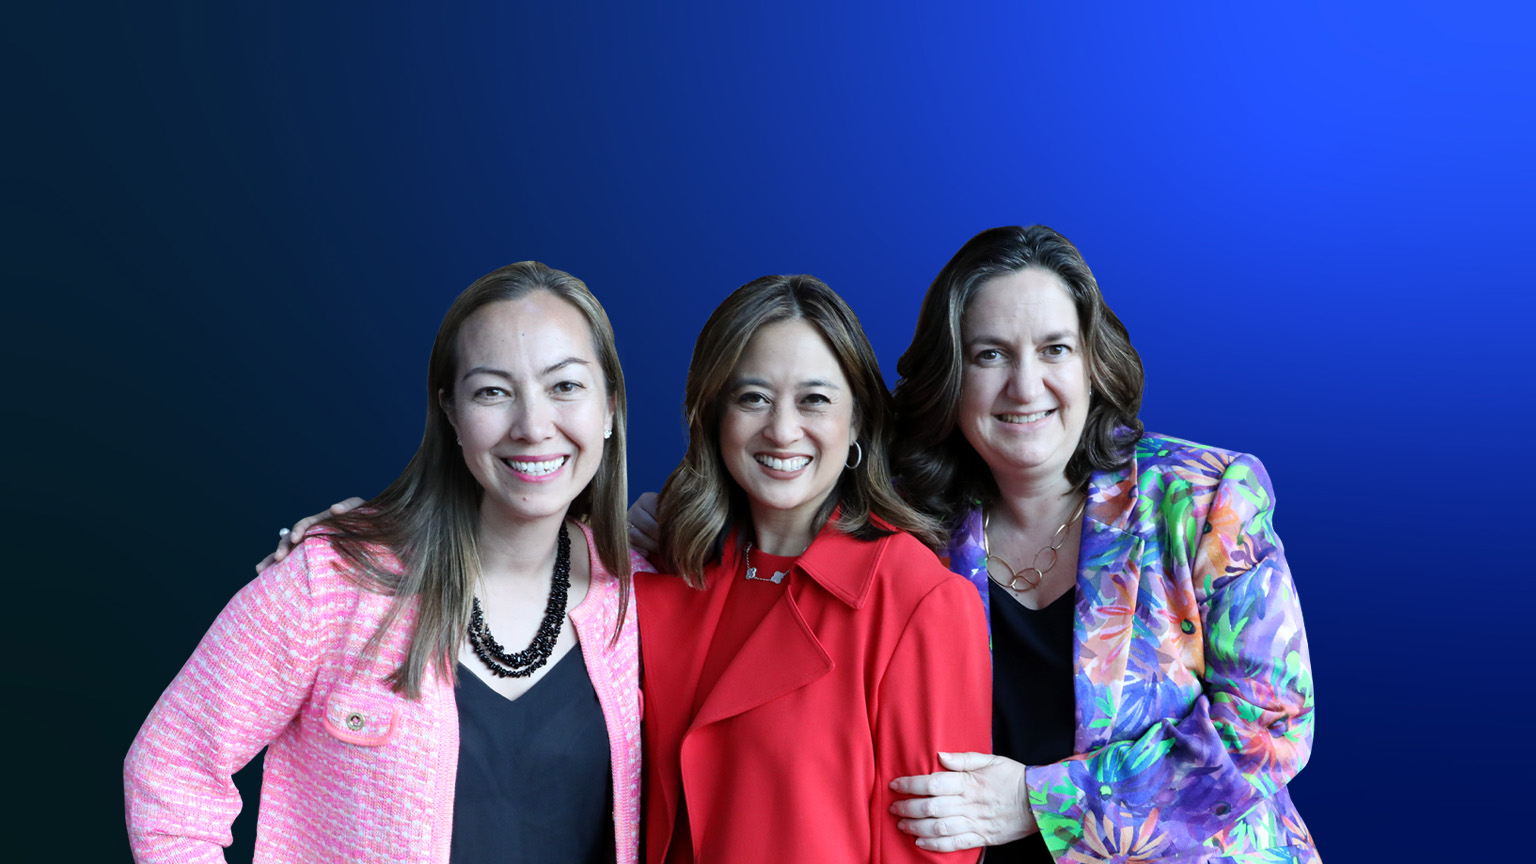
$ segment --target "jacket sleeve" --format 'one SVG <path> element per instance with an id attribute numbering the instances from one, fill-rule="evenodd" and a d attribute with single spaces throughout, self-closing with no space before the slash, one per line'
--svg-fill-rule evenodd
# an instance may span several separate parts
<path id="1" fill-rule="evenodd" d="M 1257 459 L 1243 454 L 1225 468 L 1201 523 L 1198 507 L 1160 507 L 1159 535 L 1168 539 L 1164 567 L 1188 570 L 1201 617 L 1203 661 L 1199 695 L 1176 709 L 1184 714 L 1155 721 L 1137 739 L 1116 741 L 1065 761 L 1026 769 L 1030 803 L 1052 855 L 1064 860 L 1100 860 L 1120 856 L 1144 860 L 1174 858 L 1205 845 L 1268 846 L 1263 838 L 1233 836 L 1248 829 L 1238 821 L 1281 790 L 1309 758 L 1313 729 L 1313 684 L 1301 612 L 1280 543 L 1272 528 L 1273 496 L 1268 476 Z M 1170 633 L 1191 632 L 1194 622 L 1175 622 Z M 1156 649 L 1173 651 L 1166 639 Z M 1139 710 L 1158 711 L 1157 705 L 1142 705 Z"/>
<path id="2" fill-rule="evenodd" d="M 894 778 L 942 771 L 937 752 L 989 752 L 991 739 L 991 669 L 986 626 L 975 590 L 961 578 L 948 576 L 922 599 L 906 624 L 879 685 L 876 701 L 875 741 L 877 766 L 876 788 L 871 802 L 872 862 L 942 861 L 956 863 L 976 860 L 979 850 L 956 853 L 934 853 L 917 848 L 913 838 L 897 829 L 898 821 L 888 810 L 898 796 L 888 788 Z"/>
<path id="3" fill-rule="evenodd" d="M 316 674 L 317 653 L 305 552 L 302 547 L 283 562 L 266 570 L 231 600 L 155 705 L 132 744 L 124 766 L 126 817 L 131 848 L 137 862 L 223 862 L 223 849 L 233 841 L 230 828 L 242 804 L 231 777 L 287 726 L 309 695 Z"/>

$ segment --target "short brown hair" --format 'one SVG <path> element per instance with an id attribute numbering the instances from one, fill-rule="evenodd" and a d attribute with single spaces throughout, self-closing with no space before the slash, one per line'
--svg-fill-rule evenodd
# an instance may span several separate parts
<path id="1" fill-rule="evenodd" d="M 1044 225 L 993 228 L 976 235 L 957 252 L 934 279 L 924 299 L 911 345 L 897 362 L 899 380 L 894 393 L 895 412 L 902 431 L 893 459 L 903 492 L 921 511 L 948 524 L 976 501 L 989 502 L 997 493 L 991 471 L 957 427 L 963 376 L 963 322 L 966 309 L 984 282 L 1031 267 L 1047 271 L 1059 277 L 1076 307 L 1092 396 L 1084 429 L 1065 472 L 1073 486 L 1085 485 L 1092 471 L 1124 467 L 1144 427 L 1139 419 L 1144 377 L 1142 364 L 1123 324 L 1105 302 L 1093 274 L 1073 243 Z"/>
<path id="2" fill-rule="evenodd" d="M 690 441 L 683 460 L 668 479 L 661 494 L 659 555 L 668 567 L 696 587 L 703 587 L 703 567 L 719 556 L 728 530 L 751 524 L 746 495 L 728 472 L 719 449 L 721 404 L 731 377 L 752 336 L 765 326 L 787 320 L 804 321 L 821 335 L 838 361 L 853 394 L 855 422 L 863 457 L 856 467 L 845 471 L 819 512 L 811 529 L 818 532 L 835 507 L 840 508 L 837 526 L 848 535 L 868 540 L 903 529 L 931 546 L 938 540 L 938 525 L 915 511 L 894 492 L 887 458 L 893 426 L 889 396 L 873 350 L 855 314 L 833 290 L 810 275 L 764 276 L 737 289 L 713 312 L 698 336 L 687 376 L 683 410 Z"/>

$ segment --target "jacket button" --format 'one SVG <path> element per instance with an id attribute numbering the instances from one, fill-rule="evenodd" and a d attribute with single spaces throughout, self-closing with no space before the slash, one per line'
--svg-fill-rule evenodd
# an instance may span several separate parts
<path id="1" fill-rule="evenodd" d="M 359 731 L 363 728 L 365 721 L 362 714 L 354 712 L 346 716 L 345 723 L 348 729 L 355 732 Z"/>

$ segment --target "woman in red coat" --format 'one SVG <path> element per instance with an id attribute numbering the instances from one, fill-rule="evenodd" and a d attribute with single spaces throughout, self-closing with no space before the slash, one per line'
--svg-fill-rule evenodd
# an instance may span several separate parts
<path id="1" fill-rule="evenodd" d="M 661 493 L 659 566 L 677 575 L 639 574 L 636 583 L 644 671 L 645 835 L 649 862 L 834 862 L 974 859 L 975 851 L 943 855 L 918 849 L 889 816 L 894 777 L 938 771 L 938 749 L 986 751 L 990 746 L 990 672 L 984 621 L 975 592 L 923 546 L 936 528 L 894 496 L 886 463 L 891 409 L 873 350 L 849 307 L 823 283 L 806 276 L 760 278 L 733 293 L 710 317 L 696 343 L 684 397 L 690 448 Z"/>

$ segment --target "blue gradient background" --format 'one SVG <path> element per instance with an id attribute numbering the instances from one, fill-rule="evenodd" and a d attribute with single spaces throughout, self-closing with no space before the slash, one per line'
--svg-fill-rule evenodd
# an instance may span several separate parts
<path id="1" fill-rule="evenodd" d="M 1459 3 L 1132 6 L 1002 3 L 943 13 L 920 3 L 730 5 L 681 1 L 659 9 L 584 3 L 536 8 L 190 3 L 36 8 L 12 15 L 1 41 L 9 93 L 5 142 L 6 363 L 16 394 L 3 405 L 12 460 L 3 504 L 10 534 L 6 683 L 12 786 L 29 800 L 7 846 L 12 860 L 128 860 L 121 816 L 120 761 L 145 713 L 283 525 L 349 494 L 373 495 L 404 466 L 421 433 L 425 360 L 440 314 L 468 282 L 499 265 L 532 257 L 585 278 L 614 318 L 631 395 L 632 489 L 657 488 L 683 449 L 677 407 L 692 339 L 715 302 L 762 273 L 810 272 L 828 281 L 858 309 L 889 375 L 911 334 L 921 293 L 951 253 L 983 227 L 1046 222 L 1077 242 L 1145 359 L 1148 428 L 1261 456 L 1278 486 L 1278 522 L 1305 606 L 1319 695 L 1316 751 L 1291 788 L 1328 861 L 1458 856 L 1491 835 L 1518 847 L 1530 802 L 1530 642 L 1528 461 L 1532 415 L 1531 246 L 1536 79 L 1531 12 Z M 247 802 L 230 860 L 249 860 L 257 777 L 242 773 Z"/>

